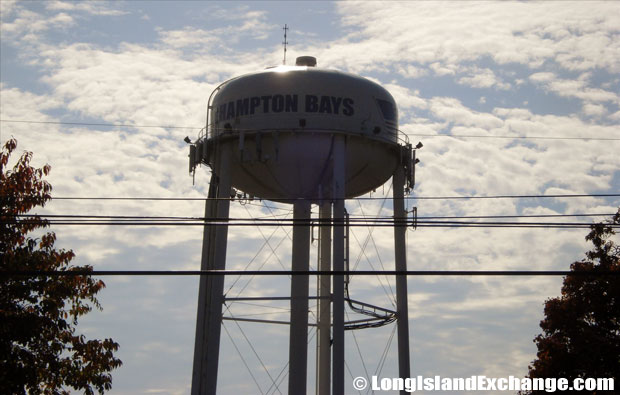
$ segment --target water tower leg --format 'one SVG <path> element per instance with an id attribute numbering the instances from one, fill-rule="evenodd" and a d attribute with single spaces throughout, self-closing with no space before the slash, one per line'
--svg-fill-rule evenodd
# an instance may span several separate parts
<path id="1" fill-rule="evenodd" d="M 289 381 L 288 394 L 305 394 L 307 379 L 308 321 L 309 275 L 293 275 L 291 281 L 291 319 L 289 345 Z M 311 203 L 307 201 L 299 201 L 294 203 L 293 247 L 292 252 L 292 271 L 309 271 Z"/>
<path id="2" fill-rule="evenodd" d="M 331 385 L 331 350 L 330 346 L 331 340 L 331 276 L 327 275 L 320 275 L 318 281 L 318 324 L 317 328 L 318 332 L 317 349 L 317 395 L 330 395 Z M 319 235 L 319 271 L 331 271 L 331 202 L 323 202 L 319 209 L 320 226 Z"/>
<path id="3" fill-rule="evenodd" d="M 199 289 L 197 313 L 196 332 L 192 380 L 192 394 L 199 394 L 200 383 L 207 378 L 202 376 L 202 365 L 205 361 L 206 352 L 205 323 L 207 294 L 212 288 L 211 277 L 201 276 L 199 283 Z M 201 263 L 201 270 L 209 270 L 209 264 L 213 262 L 212 256 L 214 249 L 215 226 L 205 224 L 203 232 L 202 256 Z M 209 190 L 205 206 L 205 218 L 209 218 L 215 216 L 217 189 L 217 177 L 213 174 L 210 181 Z"/>
<path id="4" fill-rule="evenodd" d="M 224 281 L 224 276 L 201 276 L 199 293 L 196 337 L 194 353 L 194 360 L 191 395 L 216 395 L 220 339 Z M 226 219 L 229 217 L 230 195 L 229 151 L 220 151 L 220 157 L 214 171 L 209 190 L 209 199 L 206 204 L 205 217 Z M 201 270 L 224 270 L 226 257 L 228 225 L 205 225 L 201 266 Z M 218 200 L 212 200 L 215 196 Z"/>
<path id="5" fill-rule="evenodd" d="M 344 238 L 345 231 L 344 227 L 345 217 L 344 211 L 345 183 L 345 137 L 337 134 L 334 141 L 333 160 L 333 187 L 334 209 L 333 215 L 334 219 L 333 240 L 333 270 L 343 272 L 344 268 L 345 251 Z M 345 393 L 344 376 L 345 339 L 344 332 L 344 275 L 333 275 L 333 336 L 332 353 L 333 357 L 332 378 L 332 395 L 341 395 Z"/>
<path id="6" fill-rule="evenodd" d="M 403 275 L 397 275 L 396 278 L 397 327 L 399 376 L 404 379 L 410 378 L 410 358 L 409 337 L 407 276 Z M 393 177 L 393 200 L 395 225 L 394 226 L 395 256 L 395 271 L 407 271 L 406 252 L 406 215 L 404 205 L 404 186 L 405 180 L 403 167 L 399 165 Z M 400 392 L 402 395 L 406 394 L 405 390 Z"/>

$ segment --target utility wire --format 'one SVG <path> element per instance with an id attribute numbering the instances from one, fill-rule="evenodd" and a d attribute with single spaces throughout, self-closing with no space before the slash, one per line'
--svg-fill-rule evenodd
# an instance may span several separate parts
<path id="1" fill-rule="evenodd" d="M 585 198 L 608 197 L 620 197 L 620 193 L 612 193 L 608 194 L 561 194 L 539 195 L 515 195 L 461 196 L 408 196 L 404 199 L 411 200 L 451 200 L 498 199 L 527 199 L 550 198 Z M 68 197 L 62 196 L 60 197 L 52 197 L 51 201 L 56 200 L 119 200 L 142 201 L 195 201 L 218 200 L 228 200 L 232 201 L 241 199 L 236 197 L 226 198 L 188 197 Z M 260 200 L 277 201 L 292 203 L 296 201 L 306 201 L 310 200 L 321 201 L 334 201 L 339 199 L 332 198 L 328 199 L 322 198 L 273 198 L 261 197 Z M 382 200 L 386 197 L 363 197 L 344 198 L 341 200 Z"/>
<path id="2" fill-rule="evenodd" d="M 375 276 L 379 274 L 399 276 L 515 276 L 519 277 L 526 276 L 620 276 L 620 271 L 606 271 L 598 270 L 592 271 L 528 270 L 411 270 L 402 271 L 392 270 L 381 271 L 369 270 L 347 271 L 329 271 L 319 270 L 315 271 L 267 270 L 181 270 L 177 271 L 169 270 L 94 270 L 70 269 L 49 271 L 35 270 L 0 270 L 0 277 L 34 276 L 53 277 L 78 276 L 223 276 L 238 275 L 263 276 L 326 275 L 337 276 L 352 275 Z"/>
<path id="3" fill-rule="evenodd" d="M 137 125 L 125 123 L 95 123 L 79 122 L 57 121 L 45 121 L 23 120 L 13 120 L 1 119 L 0 122 L 9 123 L 18 123 L 41 124 L 68 125 L 66 126 L 91 126 L 114 127 L 141 128 L 154 128 L 177 129 L 200 130 L 204 127 L 175 126 L 171 125 Z"/>
<path id="4" fill-rule="evenodd" d="M 504 135 L 464 135 L 447 133 L 445 134 L 432 134 L 410 133 L 402 133 L 408 137 L 431 137 L 429 138 L 440 137 L 465 138 L 501 139 L 513 139 L 536 140 L 582 140 L 589 141 L 587 140 L 598 141 L 620 141 L 620 138 L 608 137 L 610 138 L 602 137 L 589 137 L 577 136 L 573 137 L 563 136 L 526 136 Z"/>
<path id="5" fill-rule="evenodd" d="M 505 135 L 472 135 L 445 133 L 440 134 L 420 133 L 407 133 L 400 131 L 401 134 L 410 137 L 427 137 L 431 138 L 440 137 L 462 138 L 505 139 L 543 140 L 574 140 L 597 141 L 620 141 L 620 138 L 610 137 L 596 137 L 574 136 L 527 136 Z M 49 124 L 71 126 L 89 126 L 112 127 L 139 128 L 155 128 L 174 129 L 197 130 L 205 129 L 202 127 L 180 126 L 170 125 L 137 125 L 129 123 L 94 123 L 71 121 L 44 121 L 16 119 L 0 119 L 0 122 L 7 123 Z"/>
<path id="6" fill-rule="evenodd" d="M 590 228 L 594 223 L 570 222 L 532 222 L 484 221 L 442 221 L 420 220 L 399 220 L 389 219 L 363 220 L 350 222 L 349 227 L 366 227 L 370 225 L 377 227 L 409 226 L 419 228 L 425 227 L 436 228 L 531 228 L 554 229 L 577 229 Z M 284 225 L 330 227 L 339 226 L 338 221 L 326 222 L 311 220 L 270 220 L 266 221 L 248 220 L 237 221 L 231 220 L 208 219 L 204 221 L 190 222 L 155 221 L 113 221 L 87 220 L 83 221 L 69 220 L 52 220 L 46 221 L 48 225 L 61 226 L 146 226 L 150 227 L 185 226 L 219 226 L 240 227 L 271 226 L 279 227 Z M 3 219 L 0 224 L 15 224 L 28 221 L 7 220 Z M 613 228 L 620 228 L 620 224 L 606 224 Z"/>
<path id="7" fill-rule="evenodd" d="M 195 222 L 216 221 L 216 218 L 173 216 L 135 216 L 113 215 L 60 214 L 21 214 L 14 217 L 17 218 L 45 220 L 49 218 L 54 219 L 68 219 L 87 220 L 96 219 L 148 221 L 190 221 Z M 616 213 L 577 213 L 575 214 L 553 214 L 531 215 L 491 215 L 469 216 L 418 216 L 417 220 L 462 219 L 504 219 L 509 218 L 513 219 L 524 218 L 556 218 L 589 217 L 611 217 Z M 285 216 L 289 214 L 272 215 L 261 217 L 253 217 L 248 211 L 249 217 L 230 217 L 226 220 L 233 221 L 269 221 L 273 220 L 280 221 L 292 221 L 291 218 L 280 219 L 276 216 Z M 362 210 L 362 215 L 350 217 L 350 221 L 364 221 L 387 220 L 394 217 L 390 216 L 379 216 L 373 217 L 365 215 Z M 329 221 L 319 219 L 315 221 L 325 223 Z"/>

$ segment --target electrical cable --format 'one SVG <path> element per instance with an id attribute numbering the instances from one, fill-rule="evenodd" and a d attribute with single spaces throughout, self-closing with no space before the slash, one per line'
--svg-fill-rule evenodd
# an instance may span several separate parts
<path id="1" fill-rule="evenodd" d="M 46 121 L 24 120 L 16 120 L 0 119 L 0 122 L 9 123 L 18 123 L 41 124 L 52 124 L 56 125 L 77 126 L 90 126 L 113 127 L 140 128 L 154 128 L 175 129 L 198 130 L 204 129 L 201 127 L 180 126 L 168 125 L 137 125 L 126 123 L 92 123 L 82 122 L 60 121 Z"/>
<path id="2" fill-rule="evenodd" d="M 408 137 L 426 137 L 433 138 L 437 137 L 466 138 L 501 139 L 532 140 L 573 140 L 596 141 L 620 141 L 620 138 L 610 137 L 595 137 L 573 136 L 529 136 L 507 135 L 459 135 L 448 133 L 441 134 L 419 133 L 407 133 L 398 129 L 398 135 L 404 135 L 408 141 Z M 0 119 L 0 122 L 7 123 L 49 124 L 71 126 L 94 126 L 105 127 L 142 128 L 184 129 L 187 130 L 201 130 L 205 127 L 178 126 L 172 125 L 137 125 L 129 123 L 95 123 L 71 121 L 47 121 L 14 119 Z M 257 131 L 254 129 L 234 129 L 237 131 Z"/>
<path id="3" fill-rule="evenodd" d="M 530 228 L 553 229 L 579 229 L 590 228 L 594 223 L 574 222 L 549 222 L 467 221 L 446 221 L 412 220 L 377 219 L 350 223 L 349 227 L 367 227 L 371 224 L 375 227 L 392 227 L 397 225 L 420 228 L 424 227 L 437 228 Z M 336 221 L 332 223 L 321 223 L 321 221 L 307 220 L 298 221 L 294 220 L 269 220 L 272 222 L 259 222 L 255 220 L 246 222 L 237 222 L 233 220 L 220 220 L 214 219 L 203 222 L 183 222 L 161 221 L 106 221 L 94 220 L 76 221 L 50 220 L 46 221 L 46 225 L 63 226 L 144 226 L 152 227 L 185 226 L 215 226 L 242 227 L 267 226 L 280 227 L 284 224 L 294 225 L 321 226 L 333 227 L 338 225 Z M 17 224 L 21 221 L 1 219 L 0 224 Z M 606 224 L 612 228 L 620 228 L 620 224 Z"/>
<path id="4" fill-rule="evenodd" d="M 76 223 L 82 221 L 106 219 L 124 221 L 132 220 L 137 221 L 177 221 L 200 222 L 217 221 L 217 218 L 204 219 L 205 217 L 162 216 L 137 216 L 103 215 L 67 214 L 21 214 L 13 216 L 16 218 L 33 219 L 38 220 L 55 219 L 65 219 L 69 220 L 76 219 Z M 588 213 L 582 214 L 558 214 L 536 215 L 490 215 L 468 216 L 418 216 L 417 220 L 458 219 L 503 219 L 510 218 L 514 219 L 523 218 L 561 218 L 594 217 L 612 217 L 616 213 L 600 213 L 598 214 Z M 280 219 L 276 217 L 285 217 L 290 214 L 273 214 L 262 217 L 251 217 L 251 213 L 248 210 L 249 217 L 230 217 L 226 219 L 229 221 L 276 221 L 287 222 L 292 220 L 289 218 Z M 381 216 L 371 217 L 364 214 L 362 208 L 362 215 L 358 217 L 349 217 L 349 221 L 360 222 L 387 220 L 394 218 L 391 216 Z M 314 221 L 321 223 L 320 219 Z"/>
<path id="5" fill-rule="evenodd" d="M 487 135 L 458 135 L 449 133 L 443 134 L 432 134 L 410 133 L 400 132 L 408 137 L 428 137 L 432 138 L 439 137 L 466 138 L 498 139 L 532 140 L 568 140 L 601 141 L 620 141 L 620 138 L 608 137 L 589 137 L 577 136 L 573 137 L 565 136 L 533 136 Z"/>
<path id="6" fill-rule="evenodd" d="M 106 270 L 90 270 L 76 269 L 43 271 L 39 270 L 26 270 L 4 269 L 0 271 L 0 277 L 37 276 L 49 277 L 72 276 L 223 276 L 237 275 L 266 276 L 276 276 L 309 275 L 318 276 L 322 275 L 341 276 L 353 274 L 367 276 L 375 276 L 379 274 L 398 276 L 515 276 L 519 277 L 526 276 L 619 276 L 620 271 L 608 271 L 596 270 L 592 271 L 530 270 L 410 270 L 403 271 L 391 270 L 378 272 L 373 270 L 343 271 L 326 271 L 322 270 L 312 271 L 294 271 L 254 270 L 250 271 L 236 270 Z"/>
<path id="7" fill-rule="evenodd" d="M 129 220 L 152 220 L 165 221 L 169 220 L 184 221 L 206 221 L 205 217 L 164 216 L 137 216 L 115 215 L 97 215 L 75 214 L 18 214 L 13 217 L 24 218 L 43 219 L 48 218 L 59 219 L 106 219 Z M 558 214 L 536 215 L 503 215 L 457 216 L 417 216 L 418 219 L 489 219 L 514 218 L 555 218 L 578 217 L 609 217 L 615 215 L 615 213 L 601 213 L 597 214 L 589 213 L 583 214 Z M 276 218 L 289 214 L 273 214 L 262 217 L 229 217 L 225 219 L 230 221 L 249 220 L 262 221 L 269 220 L 284 221 Z M 384 220 L 394 218 L 391 216 L 381 216 L 371 217 L 364 214 L 362 209 L 362 215 L 358 217 L 353 216 L 350 220 L 355 221 L 378 220 Z M 207 220 L 217 220 L 217 218 L 211 218 Z M 320 219 L 315 221 L 321 221 Z"/>
<path id="8" fill-rule="evenodd" d="M 539 195 L 494 195 L 454 196 L 406 196 L 405 200 L 463 200 L 486 199 L 522 199 L 555 198 L 586 198 L 609 197 L 620 197 L 620 193 L 600 193 L 598 194 L 561 194 Z M 147 201 L 195 201 L 218 200 L 240 200 L 236 197 L 224 198 L 190 197 L 94 197 L 78 196 L 76 197 L 64 196 L 52 197 L 50 201 L 57 200 L 114 200 Z M 331 201 L 340 200 L 334 198 L 326 199 L 318 197 L 314 198 L 275 198 L 261 197 L 260 200 L 272 201 L 289 202 L 311 200 L 320 201 L 327 200 Z M 361 196 L 352 198 L 344 198 L 344 200 L 381 200 L 386 197 L 367 197 Z"/>

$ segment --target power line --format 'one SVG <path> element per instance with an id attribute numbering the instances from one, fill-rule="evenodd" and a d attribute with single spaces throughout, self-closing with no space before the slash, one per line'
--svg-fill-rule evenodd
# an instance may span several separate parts
<path id="1" fill-rule="evenodd" d="M 466 200 L 473 199 L 527 199 L 550 198 L 581 198 L 604 197 L 618 197 L 620 194 L 554 194 L 550 195 L 500 195 L 478 196 L 410 196 L 405 199 L 418 200 L 453 200 L 462 199 Z"/>
<path id="2" fill-rule="evenodd" d="M 620 138 L 608 137 L 561 136 L 527 136 L 505 135 L 460 135 L 448 133 L 443 134 L 417 133 L 406 133 L 401 131 L 402 134 L 408 137 L 426 137 L 433 138 L 437 137 L 466 138 L 501 139 L 543 140 L 571 140 L 594 141 L 620 141 Z M 95 123 L 71 121 L 46 121 L 6 119 L 2 119 L 0 122 L 9 123 L 50 124 L 72 126 L 89 126 L 112 127 L 143 128 L 185 129 L 186 130 L 200 130 L 205 127 L 178 126 L 172 125 L 137 125 L 129 123 Z"/>
<path id="3" fill-rule="evenodd" d="M 74 219 L 78 220 L 97 219 L 131 220 L 186 221 L 214 221 L 218 218 L 193 217 L 177 216 L 133 216 L 111 215 L 60 214 L 46 214 L 42 215 L 34 214 L 21 214 L 14 217 L 19 218 L 45 219 L 49 218 L 58 219 Z M 469 216 L 418 216 L 418 220 L 455 219 L 478 219 L 529 218 L 556 218 L 579 217 L 611 217 L 616 213 L 576 213 L 574 214 L 551 214 L 529 215 L 491 215 Z M 289 222 L 293 220 L 289 218 L 284 219 L 271 215 L 272 216 L 240 218 L 231 217 L 224 219 L 231 221 L 251 220 L 260 221 L 276 221 Z M 362 221 L 385 220 L 393 218 L 392 216 L 366 216 L 362 211 L 362 215 L 358 217 L 350 215 L 349 219 L 352 221 Z M 315 219 L 316 222 L 325 222 L 325 220 Z"/>
<path id="4" fill-rule="evenodd" d="M 582 140 L 589 141 L 587 140 L 598 141 L 620 141 L 620 138 L 589 137 L 575 136 L 577 137 L 559 136 L 525 136 L 503 135 L 466 135 L 444 134 L 440 134 L 402 133 L 410 137 L 441 137 L 464 138 L 511 139 L 540 140 Z"/>
<path id="5" fill-rule="evenodd" d="M 341 225 L 338 221 L 326 222 L 311 220 L 296 221 L 291 219 L 273 220 L 243 220 L 239 221 L 220 219 L 208 219 L 204 221 L 186 222 L 158 221 L 112 221 L 88 220 L 75 221 L 50 220 L 45 222 L 50 225 L 61 226 L 148 226 L 152 227 L 175 226 L 228 226 L 233 227 L 278 226 L 286 225 L 297 226 L 327 226 L 331 227 Z M 363 220 L 353 221 L 347 226 L 354 227 L 366 227 L 370 225 L 375 227 L 414 226 L 418 228 L 425 227 L 474 228 L 555 228 L 574 229 L 589 228 L 593 223 L 567 222 L 501 222 L 447 221 L 405 220 L 386 219 L 382 220 Z M 14 220 L 2 220 L 0 223 L 7 224 L 14 224 L 19 222 Z M 620 228 L 620 224 L 606 224 L 613 228 Z"/>
<path id="6" fill-rule="evenodd" d="M 569 271 L 547 270 L 538 271 L 528 270 L 452 270 L 445 271 L 435 270 L 414 270 L 400 271 L 394 270 L 374 271 L 370 270 L 348 271 L 327 271 L 319 270 L 315 271 L 265 270 L 184 270 L 180 271 L 164 270 L 68 270 L 45 271 L 37 270 L 0 270 L 0 277 L 30 276 L 61 277 L 68 276 L 199 276 L 245 275 L 260 276 L 285 276 L 306 275 L 319 276 L 326 275 L 337 276 L 350 275 L 375 276 L 379 274 L 399 276 L 521 276 L 620 276 L 620 271 L 601 270 L 587 271 Z"/>
<path id="7" fill-rule="evenodd" d="M 236 227 L 251 226 L 311 226 L 316 227 L 340 225 L 342 221 L 335 219 L 322 219 L 318 218 L 302 220 L 295 220 L 289 217 L 285 218 L 280 218 L 273 216 L 251 218 L 251 214 L 248 209 L 249 218 L 236 218 L 164 216 L 135 216 L 60 214 L 38 215 L 27 214 L 11 216 L 6 216 L 0 220 L 4 224 L 12 224 L 42 221 L 47 225 L 66 226 L 149 226 L 153 227 L 170 226 L 232 226 Z M 426 227 L 449 227 L 453 228 L 466 227 L 497 228 L 588 228 L 592 226 L 592 222 L 570 222 L 514 221 L 519 219 L 548 218 L 611 217 L 614 213 L 587 213 L 536 215 L 438 216 L 419 217 L 408 219 L 395 219 L 391 216 L 379 216 L 375 217 L 365 216 L 363 212 L 361 216 L 348 216 L 348 227 L 366 227 L 370 226 L 381 227 L 403 226 Z M 617 228 L 620 224 L 607 224 L 612 227 Z"/>
<path id="8" fill-rule="evenodd" d="M 528 199 L 551 198 L 586 198 L 609 197 L 620 197 L 620 193 L 611 193 L 607 194 L 562 194 L 540 195 L 494 195 L 452 196 L 409 196 L 404 198 L 408 200 L 453 200 L 496 199 Z M 65 196 L 59 197 L 52 197 L 52 200 L 111 200 L 148 201 L 195 201 L 218 200 L 228 200 L 232 201 L 239 200 L 243 200 L 236 197 L 224 198 L 190 197 L 87 197 L 77 196 L 75 197 Z M 339 199 L 326 199 L 322 197 L 310 198 L 271 198 L 264 197 L 254 200 L 260 200 L 290 202 L 311 200 L 316 201 L 333 201 Z M 345 198 L 343 200 L 383 200 L 385 197 L 363 197 Z"/>
<path id="9" fill-rule="evenodd" d="M 9 123 L 19 123 L 42 124 L 53 124 L 57 125 L 78 126 L 90 126 L 113 127 L 145 128 L 155 128 L 176 129 L 197 130 L 201 130 L 202 127 L 177 126 L 169 125 L 138 125 L 122 123 L 98 123 L 76 122 L 50 121 L 19 120 L 6 120 L 2 119 L 0 122 Z"/>

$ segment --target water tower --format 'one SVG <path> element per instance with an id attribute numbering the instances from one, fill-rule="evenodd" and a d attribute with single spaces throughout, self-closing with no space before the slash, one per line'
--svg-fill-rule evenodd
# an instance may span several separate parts
<path id="1" fill-rule="evenodd" d="M 298 57 L 295 66 L 280 66 L 230 79 L 216 88 L 209 99 L 206 128 L 190 147 L 190 172 L 199 164 L 207 164 L 212 170 L 204 217 L 226 220 L 229 216 L 231 186 L 254 197 L 293 204 L 292 271 L 309 271 L 311 221 L 319 223 L 319 270 L 339 272 L 334 275 L 320 275 L 318 289 L 317 394 L 345 394 L 345 330 L 371 326 L 377 322 L 398 321 L 399 376 L 410 377 L 407 293 L 406 276 L 396 276 L 396 312 L 348 299 L 344 273 L 347 263 L 345 234 L 348 224 L 345 213 L 345 199 L 357 197 L 373 190 L 393 177 L 394 235 L 395 270 L 407 270 L 405 244 L 406 216 L 403 193 L 413 187 L 415 152 L 411 145 L 399 140 L 397 106 L 388 91 L 370 80 L 348 73 L 318 68 L 314 57 Z M 201 276 L 191 394 L 216 394 L 222 312 L 224 276 Z M 307 375 L 309 275 L 293 275 L 291 279 L 288 394 L 306 394 Z M 226 269 L 227 225 L 210 226 L 206 223 L 204 234 L 201 270 L 222 270 Z M 345 322 L 345 304 L 371 316 L 364 322 Z M 311 205 L 319 205 L 319 218 L 312 220 Z"/>

